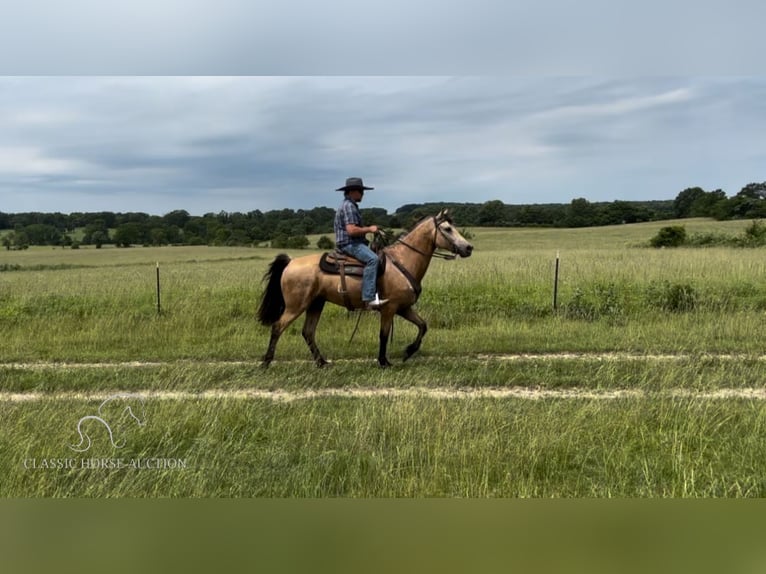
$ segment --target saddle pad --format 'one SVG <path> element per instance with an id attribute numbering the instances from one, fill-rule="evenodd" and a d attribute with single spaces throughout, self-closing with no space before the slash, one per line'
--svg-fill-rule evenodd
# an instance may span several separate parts
<path id="1" fill-rule="evenodd" d="M 324 252 L 319 261 L 320 270 L 326 273 L 333 274 L 340 274 L 340 268 L 337 262 L 336 253 Z M 344 270 L 346 275 L 351 276 L 363 276 L 364 264 L 352 257 L 343 255 L 344 259 Z M 385 257 L 378 257 L 378 276 L 380 277 L 385 271 Z"/>

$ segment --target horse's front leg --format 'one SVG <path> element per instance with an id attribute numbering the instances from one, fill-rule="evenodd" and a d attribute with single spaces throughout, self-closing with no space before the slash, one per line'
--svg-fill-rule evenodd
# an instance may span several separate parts
<path id="1" fill-rule="evenodd" d="M 392 365 L 387 358 L 387 347 L 393 323 L 394 313 L 395 312 L 386 310 L 381 313 L 381 321 L 379 337 L 380 341 L 378 362 L 380 366 L 384 368 Z"/>
<path id="2" fill-rule="evenodd" d="M 418 334 L 415 340 L 406 348 L 405 353 L 404 361 L 408 360 L 413 354 L 419 350 L 423 338 L 427 331 L 427 324 L 412 307 L 410 307 L 399 310 L 398 313 L 401 317 L 414 324 L 418 327 Z"/>

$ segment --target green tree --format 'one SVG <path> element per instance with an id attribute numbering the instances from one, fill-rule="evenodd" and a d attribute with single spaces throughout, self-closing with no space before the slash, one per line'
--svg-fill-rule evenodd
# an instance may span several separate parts
<path id="1" fill-rule="evenodd" d="M 706 192 L 701 187 L 694 187 L 685 189 L 677 195 L 673 203 L 674 215 L 677 218 L 686 218 L 691 216 L 692 208 L 697 201 L 704 197 Z"/>
<path id="2" fill-rule="evenodd" d="M 165 245 L 168 243 L 166 232 L 164 228 L 156 227 L 150 230 L 150 236 L 152 245 L 158 246 Z"/>
<path id="3" fill-rule="evenodd" d="M 567 227 L 584 227 L 596 225 L 598 224 L 597 218 L 598 212 L 595 206 L 586 199 L 582 198 L 575 198 L 570 204 L 566 220 Z"/>
<path id="4" fill-rule="evenodd" d="M 62 237 L 61 232 L 55 227 L 48 224 L 34 223 L 23 228 L 23 232 L 27 235 L 29 245 L 56 245 L 60 244 Z"/>
<path id="5" fill-rule="evenodd" d="M 97 249 L 101 249 L 102 245 L 109 242 L 108 232 L 98 230 L 94 232 L 91 236 L 91 241 Z"/>
<path id="6" fill-rule="evenodd" d="M 179 228 L 183 228 L 187 224 L 191 218 L 190 214 L 185 210 L 174 210 L 164 215 L 162 218 L 163 223 L 168 226 L 175 226 Z"/>
<path id="7" fill-rule="evenodd" d="M 505 205 L 501 200 L 491 200 L 484 203 L 479 210 L 477 223 L 482 226 L 502 226 L 507 224 Z"/>
<path id="8" fill-rule="evenodd" d="M 116 228 L 113 239 L 115 243 L 118 247 L 129 247 L 134 244 L 138 244 L 143 243 L 143 232 L 140 224 L 135 222 L 130 222 L 128 223 L 123 223 Z"/>

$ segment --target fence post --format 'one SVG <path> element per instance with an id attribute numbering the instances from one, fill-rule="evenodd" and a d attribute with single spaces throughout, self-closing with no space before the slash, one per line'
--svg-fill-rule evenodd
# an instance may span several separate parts
<path id="1" fill-rule="evenodd" d="M 156 282 L 157 304 L 157 312 L 159 316 L 161 313 L 161 301 L 160 278 L 160 270 L 159 262 L 156 263 Z"/>
<path id="2" fill-rule="evenodd" d="M 557 249 L 555 264 L 554 284 L 553 303 L 553 307 L 554 311 L 558 311 L 558 287 L 559 281 L 560 259 L 560 254 Z"/>

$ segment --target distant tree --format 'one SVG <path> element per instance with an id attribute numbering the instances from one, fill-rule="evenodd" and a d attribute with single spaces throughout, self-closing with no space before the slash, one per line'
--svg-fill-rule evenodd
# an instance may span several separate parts
<path id="1" fill-rule="evenodd" d="M 91 240 L 92 244 L 94 244 L 97 249 L 100 249 L 105 242 L 106 244 L 109 240 L 108 232 L 100 231 L 100 230 L 94 232 L 91 236 Z"/>
<path id="2" fill-rule="evenodd" d="M 162 217 L 162 221 L 165 225 L 170 226 L 175 226 L 179 228 L 183 228 L 187 224 L 191 218 L 190 214 L 185 210 L 175 210 L 166 214 Z"/>
<path id="3" fill-rule="evenodd" d="M 252 241 L 247 233 L 242 229 L 234 229 L 231 233 L 227 241 L 226 240 L 226 245 L 230 246 L 243 245 L 251 245 Z"/>
<path id="4" fill-rule="evenodd" d="M 500 200 L 491 200 L 484 203 L 479 210 L 477 224 L 484 226 L 501 226 L 506 225 L 507 222 L 505 210 L 505 204 Z"/>
<path id="5" fill-rule="evenodd" d="M 123 223 L 116 228 L 113 239 L 115 243 L 118 247 L 129 247 L 134 244 L 141 244 L 144 240 L 142 230 L 140 224 L 133 222 Z"/>
<path id="6" fill-rule="evenodd" d="M 53 225 L 38 223 L 34 223 L 22 228 L 27 237 L 28 244 L 33 245 L 56 245 L 60 244 L 62 237 L 62 233 Z"/>
<path id="7" fill-rule="evenodd" d="M 16 230 L 11 235 L 14 249 L 28 249 L 30 242 L 29 238 L 25 232 L 21 230 Z"/>
<path id="8" fill-rule="evenodd" d="M 651 220 L 651 213 L 647 208 L 625 201 L 615 201 L 603 207 L 602 214 L 603 219 L 601 223 L 608 225 L 636 223 Z"/>
<path id="9" fill-rule="evenodd" d="M 109 232 L 106 221 L 107 220 L 99 218 L 92 221 L 84 226 L 84 233 L 82 239 L 82 243 L 87 245 L 97 243 L 97 236 L 101 243 L 109 243 Z"/>
<path id="10" fill-rule="evenodd" d="M 716 213 L 717 207 L 720 203 L 726 201 L 726 193 L 719 189 L 711 192 L 706 192 L 695 200 L 691 207 L 689 215 L 691 217 L 714 217 Z"/>
<path id="11" fill-rule="evenodd" d="M 676 218 L 686 218 L 691 216 L 692 207 L 696 201 L 704 197 L 706 192 L 701 187 L 694 187 L 685 189 L 677 195 L 673 203 L 674 209 L 674 214 Z"/>
<path id="12" fill-rule="evenodd" d="M 360 210 L 362 218 L 366 225 L 376 225 L 384 227 L 389 226 L 390 219 L 386 210 L 381 208 L 364 208 Z"/>
<path id="13" fill-rule="evenodd" d="M 157 246 L 166 245 L 168 242 L 165 228 L 160 227 L 156 227 L 150 230 L 151 244 Z"/>
<path id="14" fill-rule="evenodd" d="M 762 201 L 766 199 L 766 181 L 761 183 L 751 183 L 742 188 L 740 192 L 736 195 L 740 197 L 745 197 Z"/>
<path id="15" fill-rule="evenodd" d="M 221 246 L 222 245 L 226 245 L 229 240 L 231 236 L 231 230 L 226 226 L 222 225 L 216 229 L 213 238 L 213 245 Z"/>
<path id="16" fill-rule="evenodd" d="M 747 185 L 738 193 L 734 197 L 730 198 L 723 203 L 717 205 L 717 216 L 721 219 L 739 219 L 752 218 L 754 219 L 766 217 L 766 182 L 761 183 L 752 183 Z"/>
<path id="17" fill-rule="evenodd" d="M 596 207 L 587 200 L 583 198 L 576 198 L 571 201 L 566 219 L 567 226 L 572 227 L 584 227 L 598 225 L 599 223 L 597 217 L 598 213 Z"/>

